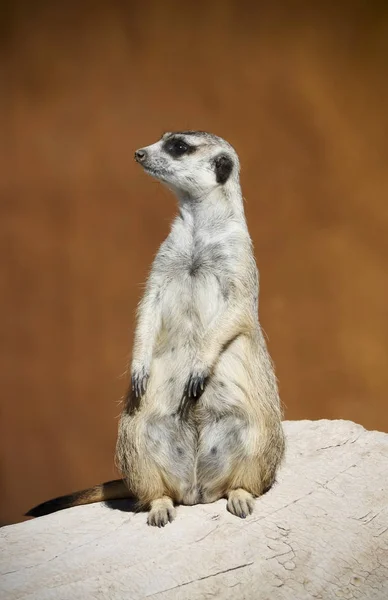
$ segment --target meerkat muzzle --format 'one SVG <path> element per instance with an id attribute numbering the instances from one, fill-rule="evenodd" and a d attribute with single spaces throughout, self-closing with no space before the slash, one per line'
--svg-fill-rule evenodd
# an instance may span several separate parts
<path id="1" fill-rule="evenodd" d="M 135 152 L 134 157 L 137 163 L 143 163 L 145 160 L 147 156 L 147 154 L 145 150 L 141 149 L 136 151 Z"/>

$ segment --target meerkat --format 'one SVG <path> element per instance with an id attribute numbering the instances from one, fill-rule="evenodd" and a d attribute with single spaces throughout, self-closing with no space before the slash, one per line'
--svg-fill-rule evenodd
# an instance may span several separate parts
<path id="1" fill-rule="evenodd" d="M 120 419 L 116 451 L 116 462 L 123 478 L 39 505 L 27 514 L 36 516 L 74 505 L 122 497 L 135 497 L 139 508 L 148 510 L 148 524 L 161 527 L 174 520 L 178 504 L 210 503 L 226 497 L 228 511 L 243 519 L 253 512 L 254 500 L 273 485 L 285 448 L 281 408 L 276 377 L 258 317 L 259 276 L 245 216 L 240 180 L 240 165 L 237 153 L 229 143 L 216 135 L 199 131 L 165 133 L 160 140 L 135 152 L 135 159 L 146 172 L 167 186 L 177 196 L 179 209 L 168 236 L 155 257 L 138 310 L 131 366 L 131 384 Z"/>

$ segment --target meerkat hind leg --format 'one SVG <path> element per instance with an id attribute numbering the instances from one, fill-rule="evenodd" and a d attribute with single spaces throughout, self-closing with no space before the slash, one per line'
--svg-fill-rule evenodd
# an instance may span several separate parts
<path id="1" fill-rule="evenodd" d="M 228 492 L 227 510 L 232 513 L 232 514 L 241 518 L 245 518 L 253 513 L 254 507 L 254 498 L 251 493 L 248 492 L 242 488 L 238 488 Z"/>
<path id="2" fill-rule="evenodd" d="M 176 515 L 176 511 L 174 507 L 172 499 L 165 495 L 164 497 L 151 501 L 151 507 L 149 512 L 147 521 L 149 525 L 153 526 L 164 527 L 168 522 L 172 522 Z"/>

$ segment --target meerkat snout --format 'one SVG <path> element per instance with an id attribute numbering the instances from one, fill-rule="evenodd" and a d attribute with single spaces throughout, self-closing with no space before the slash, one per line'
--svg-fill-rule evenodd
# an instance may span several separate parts
<path id="1" fill-rule="evenodd" d="M 143 149 L 138 149 L 140 150 L 136 150 L 134 154 L 134 159 L 135 157 L 136 162 L 140 163 L 144 162 L 147 156 L 147 154 L 145 150 Z"/>

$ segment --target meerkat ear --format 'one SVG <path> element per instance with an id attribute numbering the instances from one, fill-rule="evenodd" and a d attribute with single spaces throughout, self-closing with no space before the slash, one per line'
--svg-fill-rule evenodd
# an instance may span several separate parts
<path id="1" fill-rule="evenodd" d="M 224 184 L 229 178 L 233 168 L 233 162 L 231 158 L 225 154 L 221 154 L 215 158 L 214 164 L 217 183 Z"/>

